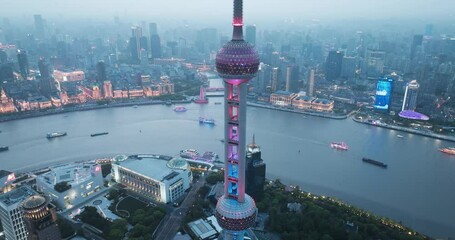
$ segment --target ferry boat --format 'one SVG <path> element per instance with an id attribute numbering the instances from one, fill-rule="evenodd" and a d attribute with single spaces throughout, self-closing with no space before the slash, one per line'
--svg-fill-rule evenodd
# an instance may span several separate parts
<path id="1" fill-rule="evenodd" d="M 6 151 L 10 149 L 9 148 L 8 146 L 0 146 L 0 152 Z"/>
<path id="2" fill-rule="evenodd" d="M 217 105 L 221 105 L 223 103 L 219 102 L 215 102 L 214 104 Z"/>
<path id="3" fill-rule="evenodd" d="M 403 138 L 405 136 L 401 135 L 397 135 L 398 138 Z"/>
<path id="4" fill-rule="evenodd" d="M 52 133 L 48 133 L 46 136 L 46 138 L 51 139 L 51 138 L 55 138 L 65 136 L 68 134 L 65 132 L 54 132 Z"/>
<path id="5" fill-rule="evenodd" d="M 96 133 L 89 135 L 92 137 L 104 135 L 110 134 L 107 132 L 99 132 L 101 133 Z"/>
<path id="6" fill-rule="evenodd" d="M 346 143 L 344 142 L 332 142 L 330 145 L 332 148 L 340 150 L 348 150 L 348 147 Z"/>
<path id="7" fill-rule="evenodd" d="M 184 150 L 181 150 L 180 152 L 180 156 L 183 158 L 194 159 L 199 157 L 199 154 L 197 150 L 193 149 L 188 149 Z"/>
<path id="8" fill-rule="evenodd" d="M 455 155 L 455 147 L 450 147 L 446 148 L 443 148 L 438 150 L 440 151 L 447 154 L 454 155 Z"/>
<path id="9" fill-rule="evenodd" d="M 218 154 L 215 153 L 210 151 L 206 151 L 208 152 L 205 152 L 202 156 L 203 159 L 205 159 L 209 160 L 214 161 L 219 158 Z"/>
<path id="10" fill-rule="evenodd" d="M 187 110 L 185 107 L 181 106 L 176 106 L 174 109 L 175 112 L 186 112 Z"/>
<path id="11" fill-rule="evenodd" d="M 371 159 L 363 157 L 362 160 L 364 162 L 372 164 L 383 168 L 387 168 L 387 164 Z"/>
<path id="12" fill-rule="evenodd" d="M 201 117 L 199 119 L 199 123 L 204 124 L 206 124 L 215 125 L 215 121 L 214 119 L 210 119 Z"/>

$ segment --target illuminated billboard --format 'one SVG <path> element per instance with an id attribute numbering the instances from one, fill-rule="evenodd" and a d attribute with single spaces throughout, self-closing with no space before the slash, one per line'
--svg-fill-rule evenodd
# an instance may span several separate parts
<path id="1" fill-rule="evenodd" d="M 388 111 L 390 106 L 391 95 L 392 91 L 392 87 L 393 79 L 387 78 L 388 79 L 383 78 L 385 79 L 379 79 L 377 85 L 375 97 L 375 102 L 374 107 L 375 109 Z"/>

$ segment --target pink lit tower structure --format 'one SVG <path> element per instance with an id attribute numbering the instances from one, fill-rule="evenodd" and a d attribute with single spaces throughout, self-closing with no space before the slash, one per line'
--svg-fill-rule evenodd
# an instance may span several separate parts
<path id="1" fill-rule="evenodd" d="M 246 83 L 256 75 L 259 65 L 259 56 L 253 46 L 243 40 L 243 0 L 234 0 L 233 36 L 231 41 L 227 43 L 221 48 L 216 57 L 216 67 L 220 77 L 224 79 L 225 87 L 225 171 L 224 178 L 225 182 L 224 195 L 218 199 L 215 215 L 219 224 L 224 229 L 219 239 L 232 240 L 243 240 L 245 234 L 252 235 L 250 227 L 254 226 L 257 211 L 254 200 L 250 196 L 245 193 L 246 147 L 246 102 L 247 88 Z"/>

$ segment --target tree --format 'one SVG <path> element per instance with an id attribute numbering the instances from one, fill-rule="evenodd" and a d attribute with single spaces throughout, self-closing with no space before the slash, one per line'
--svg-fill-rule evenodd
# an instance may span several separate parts
<path id="1" fill-rule="evenodd" d="M 66 238 L 73 235 L 75 232 L 71 225 L 66 221 L 60 218 L 57 219 L 57 224 L 59 228 L 61 235 L 62 238 Z"/>

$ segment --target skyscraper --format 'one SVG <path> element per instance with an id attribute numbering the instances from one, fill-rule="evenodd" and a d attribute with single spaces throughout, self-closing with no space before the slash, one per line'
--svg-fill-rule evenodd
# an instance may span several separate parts
<path id="1" fill-rule="evenodd" d="M 279 89 L 279 80 L 280 72 L 278 67 L 274 67 L 273 69 L 272 67 L 271 80 L 271 91 L 272 93 L 278 91 Z"/>
<path id="2" fill-rule="evenodd" d="M 252 25 L 248 26 L 246 26 L 246 31 L 245 40 L 254 46 L 256 45 L 256 26 Z"/>
<path id="3" fill-rule="evenodd" d="M 132 27 L 132 36 L 130 39 L 130 43 L 131 60 L 136 63 L 137 63 L 140 61 L 141 53 L 141 46 L 142 30 L 140 27 L 136 26 L 134 27 Z"/>
<path id="4" fill-rule="evenodd" d="M 8 62 L 7 61 L 7 53 L 4 51 L 0 49 L 0 64 Z"/>
<path id="5" fill-rule="evenodd" d="M 247 154 L 246 161 L 247 165 L 246 170 L 246 193 L 250 195 L 254 200 L 258 201 L 262 199 L 264 192 L 264 188 L 266 172 L 266 165 L 261 157 L 261 151 L 260 147 L 256 144 L 254 134 L 253 137 L 253 142 L 247 146 Z"/>
<path id="6" fill-rule="evenodd" d="M 308 95 L 309 97 L 313 97 L 314 91 L 314 70 L 312 67 L 309 71 L 308 88 Z"/>
<path id="7" fill-rule="evenodd" d="M 390 110 L 391 100 L 393 79 L 391 78 L 380 78 L 377 83 L 374 108 L 380 111 L 384 111 L 388 112 Z"/>
<path id="8" fill-rule="evenodd" d="M 258 70 L 259 64 L 259 57 L 254 47 L 243 40 L 243 0 L 234 0 L 233 36 L 231 41 L 225 44 L 216 57 L 216 68 L 220 77 L 224 79 L 225 87 L 225 152 L 224 195 L 218 199 L 215 214 L 218 222 L 223 229 L 221 236 L 222 239 L 231 240 L 243 240 L 246 232 L 254 225 L 257 212 L 254 200 L 249 195 L 245 193 L 246 147 L 245 137 L 246 129 L 246 108 L 247 82 L 255 76 Z"/>
<path id="9" fill-rule="evenodd" d="M 342 64 L 343 54 L 341 51 L 330 51 L 326 60 L 325 70 L 326 74 L 326 79 L 330 81 L 336 80 L 339 76 L 340 78 Z"/>
<path id="10" fill-rule="evenodd" d="M 28 232 L 28 240 L 60 240 L 61 238 L 60 232 L 58 227 L 56 224 L 57 216 L 55 210 L 55 206 L 49 203 L 49 201 L 44 197 L 40 195 L 35 195 L 29 197 L 23 201 L 22 206 L 23 216 Z"/>
<path id="11" fill-rule="evenodd" d="M 286 71 L 285 80 L 286 78 L 285 86 L 285 90 L 291 92 L 295 92 L 299 91 L 300 87 L 298 83 L 299 73 L 299 67 L 294 65 L 291 65 L 286 67 Z"/>
<path id="12" fill-rule="evenodd" d="M 50 74 L 49 69 L 49 67 L 44 58 L 40 58 L 38 62 L 38 66 L 40 73 L 41 76 L 39 80 L 40 80 L 40 87 L 41 93 L 45 96 L 50 97 L 54 88 L 54 80 Z"/>
<path id="13" fill-rule="evenodd" d="M 17 56 L 19 67 L 20 73 L 23 79 L 27 79 L 27 78 L 29 74 L 29 65 L 27 56 L 25 50 L 18 50 L 17 52 Z"/>
<path id="14" fill-rule="evenodd" d="M 161 49 L 161 43 L 160 38 L 158 34 L 155 34 L 151 36 L 151 51 L 152 57 L 153 59 L 160 58 L 161 58 L 162 54 Z"/>
<path id="15" fill-rule="evenodd" d="M 35 15 L 34 16 L 34 21 L 36 33 L 36 36 L 39 38 L 43 38 L 44 36 L 44 22 L 41 15 L 37 14 Z"/>
<path id="16" fill-rule="evenodd" d="M 158 34 L 157 29 L 157 24 L 155 23 L 149 23 L 149 34 L 150 36 Z"/>
<path id="17" fill-rule="evenodd" d="M 97 78 L 97 83 L 101 86 L 107 79 L 106 73 L 106 69 L 104 61 L 100 61 L 96 64 Z"/>
<path id="18" fill-rule="evenodd" d="M 33 190 L 26 186 L 22 186 L 4 194 L 0 195 L 0 219 L 2 223 L 4 232 L 6 239 L 11 240 L 28 240 L 28 232 L 26 227 L 24 223 L 22 211 L 21 206 L 22 201 L 32 195 L 37 194 Z"/>
<path id="19" fill-rule="evenodd" d="M 423 39 L 423 35 L 414 35 L 413 40 L 411 47 L 410 58 L 411 60 L 415 58 L 416 56 L 416 55 L 420 49 L 421 45 L 422 47 Z"/>
<path id="20" fill-rule="evenodd" d="M 420 86 L 416 80 L 413 80 L 408 83 L 407 83 L 404 96 L 402 108 L 401 111 L 410 110 L 414 111 L 416 108 L 417 102 L 417 98 L 419 86 Z"/>

